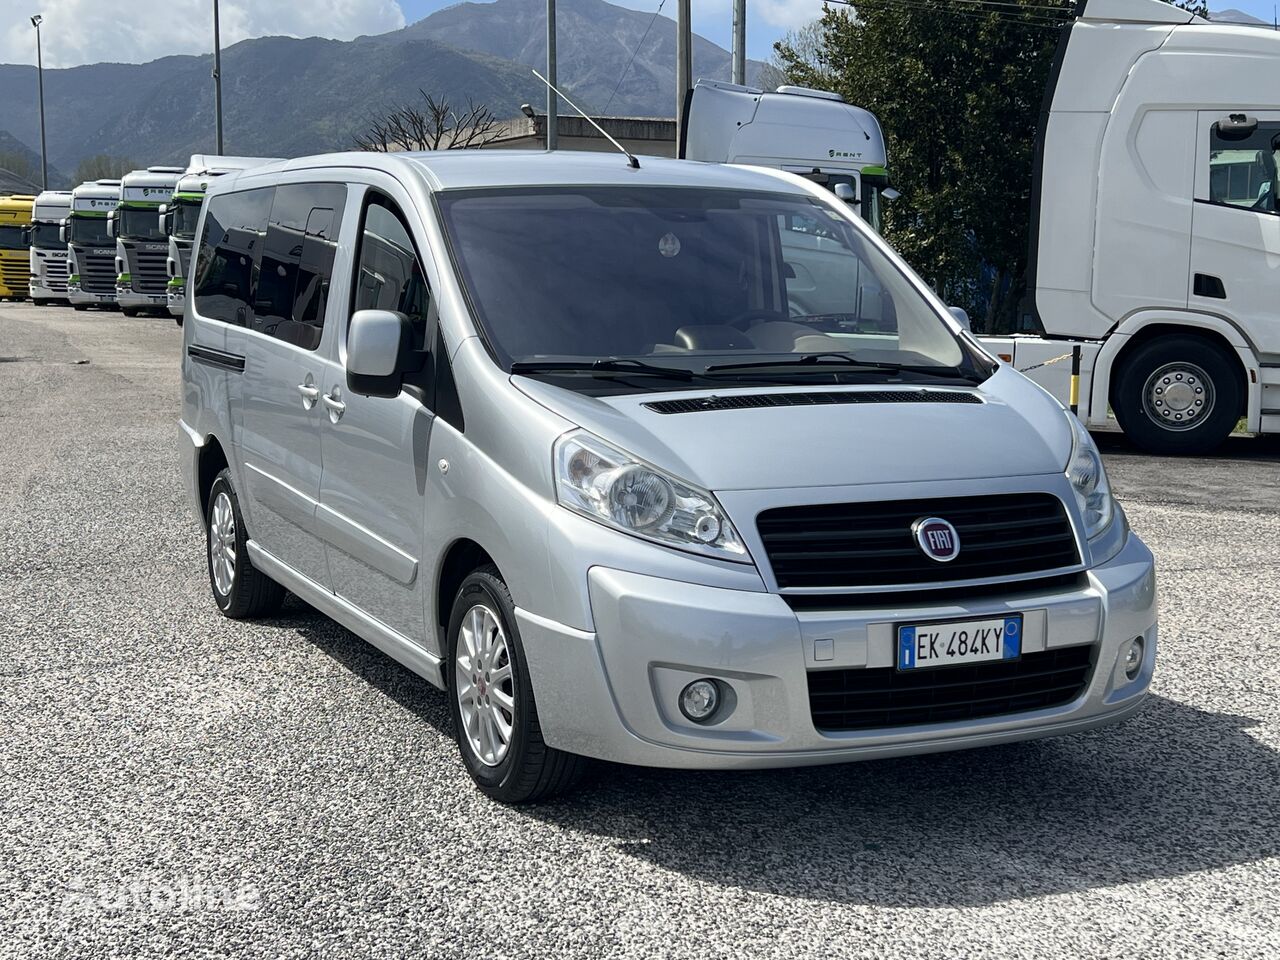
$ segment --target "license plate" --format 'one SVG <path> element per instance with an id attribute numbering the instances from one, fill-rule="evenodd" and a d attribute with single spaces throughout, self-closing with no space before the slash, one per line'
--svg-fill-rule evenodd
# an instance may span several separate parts
<path id="1" fill-rule="evenodd" d="M 898 626 L 898 670 L 910 670 L 989 661 L 1018 659 L 1021 651 L 1022 614 L 977 620 L 952 621 Z"/>

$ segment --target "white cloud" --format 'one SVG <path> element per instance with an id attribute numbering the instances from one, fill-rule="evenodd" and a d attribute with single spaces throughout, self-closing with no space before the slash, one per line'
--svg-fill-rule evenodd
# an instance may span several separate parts
<path id="1" fill-rule="evenodd" d="M 139 63 L 174 54 L 201 54 L 212 49 L 212 0 L 26 0 L 26 10 L 0 30 L 0 63 L 35 63 L 35 35 L 26 15 L 39 13 L 44 17 L 41 32 L 45 66 L 64 67 L 103 61 Z M 406 21 L 397 0 L 219 0 L 220 31 L 223 48 L 246 38 L 273 35 L 349 39 L 362 34 L 377 34 L 402 27 Z M 9 11 L 23 0 L 4 0 Z"/>

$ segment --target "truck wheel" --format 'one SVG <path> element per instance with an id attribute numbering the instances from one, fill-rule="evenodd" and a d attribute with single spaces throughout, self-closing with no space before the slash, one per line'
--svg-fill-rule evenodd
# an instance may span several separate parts
<path id="1" fill-rule="evenodd" d="M 1174 335 L 1157 338 L 1137 347 L 1121 368 L 1113 401 L 1114 412 L 1123 431 L 1137 445 L 1153 453 L 1182 454 L 1207 453 L 1221 444 L 1235 427 L 1244 407 L 1238 360 L 1215 342 L 1195 335 Z"/>
<path id="2" fill-rule="evenodd" d="M 452 721 L 463 762 L 476 785 L 488 796 L 503 803 L 516 804 L 544 799 L 566 791 L 580 780 L 588 765 L 587 759 L 548 747 L 543 740 L 511 596 L 496 568 L 487 565 L 469 575 L 459 588 L 448 626 L 447 674 Z"/>
<path id="3" fill-rule="evenodd" d="M 73 304 L 74 309 L 78 312 L 88 311 L 88 305 L 84 304 Z"/>
<path id="4" fill-rule="evenodd" d="M 140 315 L 140 311 L 138 308 L 128 307 L 121 307 L 120 310 L 125 317 L 131 318 L 135 318 Z"/>
<path id="5" fill-rule="evenodd" d="M 207 554 L 210 582 L 215 601 L 223 614 L 232 619 L 242 619 L 272 614 L 279 610 L 285 595 L 285 589 L 252 566 L 246 547 L 247 537 L 229 469 L 224 468 L 215 479 L 210 492 L 206 510 Z"/>

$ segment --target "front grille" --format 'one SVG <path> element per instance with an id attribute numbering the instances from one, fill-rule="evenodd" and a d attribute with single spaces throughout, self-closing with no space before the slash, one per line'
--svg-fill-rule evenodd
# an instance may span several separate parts
<path id="1" fill-rule="evenodd" d="M 1084 692 L 1091 674 L 1094 646 L 1084 645 L 1026 654 L 1019 659 L 931 669 L 900 671 L 895 668 L 858 668 L 808 672 L 810 710 L 815 728 L 825 731 L 845 731 L 952 722 L 1013 714 L 1071 703 Z"/>
<path id="2" fill-rule="evenodd" d="M 115 294 L 117 276 L 114 256 L 97 256 L 81 252 L 78 257 L 80 284 L 82 291 L 97 294 Z"/>
<path id="3" fill-rule="evenodd" d="M 863 390 L 861 391 L 806 392 L 767 394 L 749 394 L 678 399 L 645 403 L 645 407 L 658 413 L 665 414 L 762 408 L 845 404 L 922 403 L 946 403 L 979 404 L 983 401 L 974 393 L 940 390 Z"/>
<path id="4" fill-rule="evenodd" d="M 1062 502 L 1052 494 L 1032 493 L 1004 495 L 816 505 L 770 509 L 759 514 L 756 525 L 779 587 L 845 588 L 933 583 L 1040 573 L 1074 566 L 1080 562 L 1073 531 Z M 958 557 L 944 564 L 931 559 L 919 548 L 911 529 L 917 519 L 940 516 L 956 528 L 960 545 Z"/>
<path id="5" fill-rule="evenodd" d="M 44 272 L 44 285 L 50 290 L 56 293 L 66 293 L 67 279 L 68 275 L 67 260 L 63 258 L 47 258 L 42 261 Z"/>
<path id="6" fill-rule="evenodd" d="M 28 291 L 29 275 L 29 260 L 0 260 L 0 280 L 13 296 L 25 297 Z"/>
<path id="7" fill-rule="evenodd" d="M 167 269 L 167 251 L 154 252 L 135 250 L 131 252 L 131 287 L 133 291 L 151 295 L 165 295 L 168 280 Z"/>

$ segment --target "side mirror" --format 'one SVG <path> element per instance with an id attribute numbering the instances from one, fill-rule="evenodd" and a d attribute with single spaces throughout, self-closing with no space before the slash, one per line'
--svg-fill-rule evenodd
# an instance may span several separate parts
<path id="1" fill-rule="evenodd" d="M 370 309 L 355 312 L 350 319 L 347 337 L 347 386 L 354 393 L 368 396 L 391 398 L 399 395 L 406 363 L 411 345 L 411 327 L 407 317 L 398 312 Z"/>
<path id="2" fill-rule="evenodd" d="M 886 187 L 881 192 L 881 196 L 886 200 L 890 202 L 898 200 L 901 196 L 900 192 L 891 187 Z"/>
<path id="3" fill-rule="evenodd" d="M 116 236 L 115 221 L 116 214 L 114 210 L 108 213 L 106 227 L 108 236 L 113 238 Z"/>
<path id="4" fill-rule="evenodd" d="M 852 185 L 845 182 L 840 182 L 835 184 L 833 190 L 836 197 L 844 201 L 852 203 L 856 201 L 856 194 Z"/>
<path id="5" fill-rule="evenodd" d="M 971 324 L 967 313 L 964 309 L 957 306 L 949 306 L 948 309 L 951 314 L 962 327 L 965 331 L 971 331 Z"/>
<path id="6" fill-rule="evenodd" d="M 31 246 L 32 230 L 28 226 L 21 229 L 21 245 L 26 246 Z"/>
<path id="7" fill-rule="evenodd" d="M 167 216 L 169 208 L 167 204 L 161 204 L 158 210 L 158 229 L 163 234 L 168 234 Z"/>
<path id="8" fill-rule="evenodd" d="M 59 239 L 61 243 L 68 243 L 68 219 L 64 219 L 60 222 L 59 229 Z"/>

